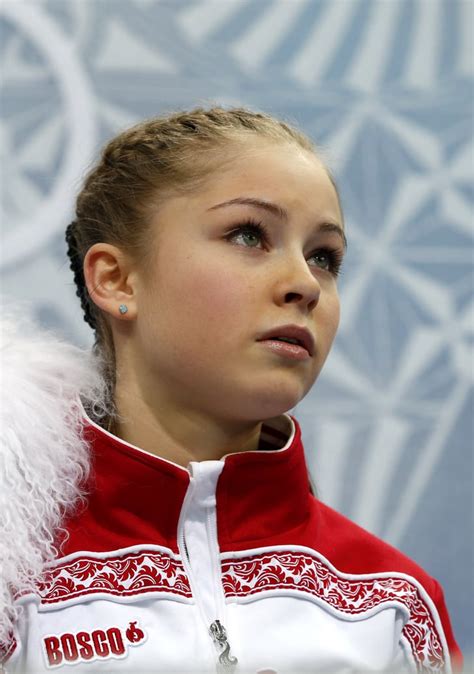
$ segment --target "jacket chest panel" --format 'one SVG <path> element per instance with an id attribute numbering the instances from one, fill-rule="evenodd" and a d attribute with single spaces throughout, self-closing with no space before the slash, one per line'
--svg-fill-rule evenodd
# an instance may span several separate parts
<path id="1" fill-rule="evenodd" d="M 199 608 L 190 600 L 147 599 L 142 596 L 139 601 L 121 602 L 98 599 L 55 610 L 38 612 L 34 602 L 28 603 L 26 619 L 30 629 L 22 638 L 23 647 L 12 671 L 41 673 L 56 670 L 63 674 L 69 671 L 94 672 L 99 665 L 99 671 L 148 672 L 196 671 L 215 672 L 218 653 L 203 627 Z M 381 669 L 391 664 L 402 626 L 400 615 L 394 608 L 385 609 L 367 619 L 351 621 L 332 614 L 312 601 L 299 596 L 267 596 L 245 603 L 227 604 L 226 621 L 233 654 L 239 659 L 235 674 L 246 672 L 253 674 L 265 668 L 273 669 L 278 674 L 313 671 L 316 665 L 326 672 L 343 672 L 344 668 Z"/>
<path id="2" fill-rule="evenodd" d="M 338 572 L 315 551 L 297 546 L 282 546 L 219 555 L 212 502 L 203 503 L 201 522 L 193 522 L 186 537 L 188 519 L 184 515 L 180 528 L 183 557 L 163 548 L 131 549 L 107 555 L 86 555 L 65 560 L 56 566 L 42 592 L 41 609 L 33 602 L 28 602 L 28 631 L 20 640 L 25 646 L 22 667 L 27 671 L 36 671 L 40 654 L 46 671 L 78 662 L 113 661 L 116 668 L 123 661 L 124 672 L 132 664 L 144 670 L 152 661 L 155 671 L 167 671 L 190 664 L 190 670 L 215 666 L 221 654 L 227 652 L 229 658 L 238 657 L 239 666 L 255 669 L 297 667 L 302 671 L 318 662 L 328 671 L 339 671 L 331 668 L 351 666 L 370 670 L 393 666 L 394 652 L 405 653 L 414 670 L 419 666 L 441 671 L 446 654 L 442 645 L 437 617 L 421 587 L 413 578 L 385 573 L 365 576 L 352 576 Z M 216 620 L 226 631 L 226 639 L 217 640 L 211 629 Z M 192 513 L 200 512 L 193 501 Z"/>

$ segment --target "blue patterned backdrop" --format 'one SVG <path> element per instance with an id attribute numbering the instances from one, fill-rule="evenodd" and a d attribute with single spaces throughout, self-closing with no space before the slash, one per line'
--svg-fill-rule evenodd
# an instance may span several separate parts
<path id="1" fill-rule="evenodd" d="M 324 148 L 341 188 L 350 245 L 340 284 L 342 322 L 329 361 L 312 391 L 293 411 L 301 422 L 308 461 L 322 499 L 411 556 L 442 583 L 458 640 L 465 653 L 473 652 L 473 337 L 474 333 L 473 270 L 473 2 L 466 0 L 50 0 L 24 2 L 3 0 L 0 6 L 2 185 L 2 293 L 33 302 L 37 318 L 82 346 L 91 344 L 92 334 L 82 319 L 65 255 L 64 228 L 71 218 L 74 195 L 99 145 L 116 132 L 146 116 L 198 104 L 249 105 L 295 122 Z"/>

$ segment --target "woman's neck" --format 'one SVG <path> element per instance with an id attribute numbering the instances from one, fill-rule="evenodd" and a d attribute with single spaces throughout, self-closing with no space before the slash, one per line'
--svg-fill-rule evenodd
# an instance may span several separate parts
<path id="1" fill-rule="evenodd" d="M 212 418 L 195 409 L 176 409 L 169 405 L 156 401 L 156 406 L 152 407 L 128 387 L 125 391 L 118 387 L 115 395 L 118 417 L 114 423 L 112 432 L 125 441 L 144 450 L 187 468 L 189 461 L 219 460 L 227 454 L 258 450 L 262 422 L 231 423 Z"/>

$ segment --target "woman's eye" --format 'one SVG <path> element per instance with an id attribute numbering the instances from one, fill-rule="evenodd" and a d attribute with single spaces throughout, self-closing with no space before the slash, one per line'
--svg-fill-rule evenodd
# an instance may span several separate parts
<path id="1" fill-rule="evenodd" d="M 267 231 L 265 227 L 262 223 L 252 222 L 248 222 L 239 226 L 229 234 L 227 238 L 230 240 L 237 238 L 237 236 L 248 237 L 253 240 L 257 239 L 262 240 L 266 240 L 267 236 Z M 256 247 L 252 245 L 248 247 Z"/>
<path id="2" fill-rule="evenodd" d="M 268 240 L 268 229 L 261 223 L 250 221 L 240 225 L 227 235 L 227 240 L 234 240 L 240 237 L 255 242 Z M 342 263 L 343 255 L 337 250 L 325 247 L 317 250 L 312 254 L 310 258 L 316 258 L 323 259 L 323 265 L 321 268 L 329 272 L 335 276 L 339 276 Z M 249 245 L 250 248 L 255 248 L 255 245 Z"/>
<path id="3" fill-rule="evenodd" d="M 343 258 L 343 254 L 335 249 L 326 248 L 322 248 L 315 252 L 311 257 L 314 258 L 325 258 L 327 266 L 326 265 L 325 269 L 330 272 L 335 276 L 340 275 Z"/>

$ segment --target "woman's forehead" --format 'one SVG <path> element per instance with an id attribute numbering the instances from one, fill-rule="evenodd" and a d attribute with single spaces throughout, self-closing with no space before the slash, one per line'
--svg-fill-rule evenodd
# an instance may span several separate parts
<path id="1" fill-rule="evenodd" d="M 173 219 L 178 216 L 182 216 L 188 220 L 197 212 L 201 213 L 217 211 L 215 207 L 223 203 L 232 202 L 236 205 L 249 205 L 252 199 L 270 202 L 284 209 L 291 215 L 292 211 L 308 211 L 316 216 L 326 214 L 328 218 L 338 221 L 342 224 L 342 216 L 336 191 L 324 165 L 317 155 L 292 143 L 262 142 L 254 144 L 249 143 L 230 146 L 223 162 L 217 156 L 215 166 L 208 173 L 205 179 L 195 183 L 194 187 L 182 193 L 172 194 L 162 202 L 158 212 L 161 219 L 168 216 Z"/>
<path id="2" fill-rule="evenodd" d="M 273 184 L 286 183 L 290 181 L 293 189 L 304 188 L 309 184 L 317 183 L 322 188 L 332 186 L 327 170 L 320 158 L 314 153 L 299 147 L 293 143 L 259 142 L 254 144 L 233 145 L 222 151 L 222 155 L 216 156 L 216 165 L 203 183 L 199 184 L 194 192 L 197 196 L 219 190 L 232 188 L 235 184 L 239 185 L 252 184 L 266 185 L 270 188 Z"/>
<path id="3" fill-rule="evenodd" d="M 290 209 L 299 204 L 314 204 L 324 202 L 325 207 L 334 208 L 339 214 L 339 207 L 337 193 L 323 162 L 314 154 L 290 145 L 284 146 L 254 148 L 230 161 L 194 194 L 200 203 L 214 202 L 207 207 L 212 207 L 219 202 L 232 201 L 237 204 L 239 199 L 252 198 L 276 202 L 284 202 L 285 207 Z"/>

